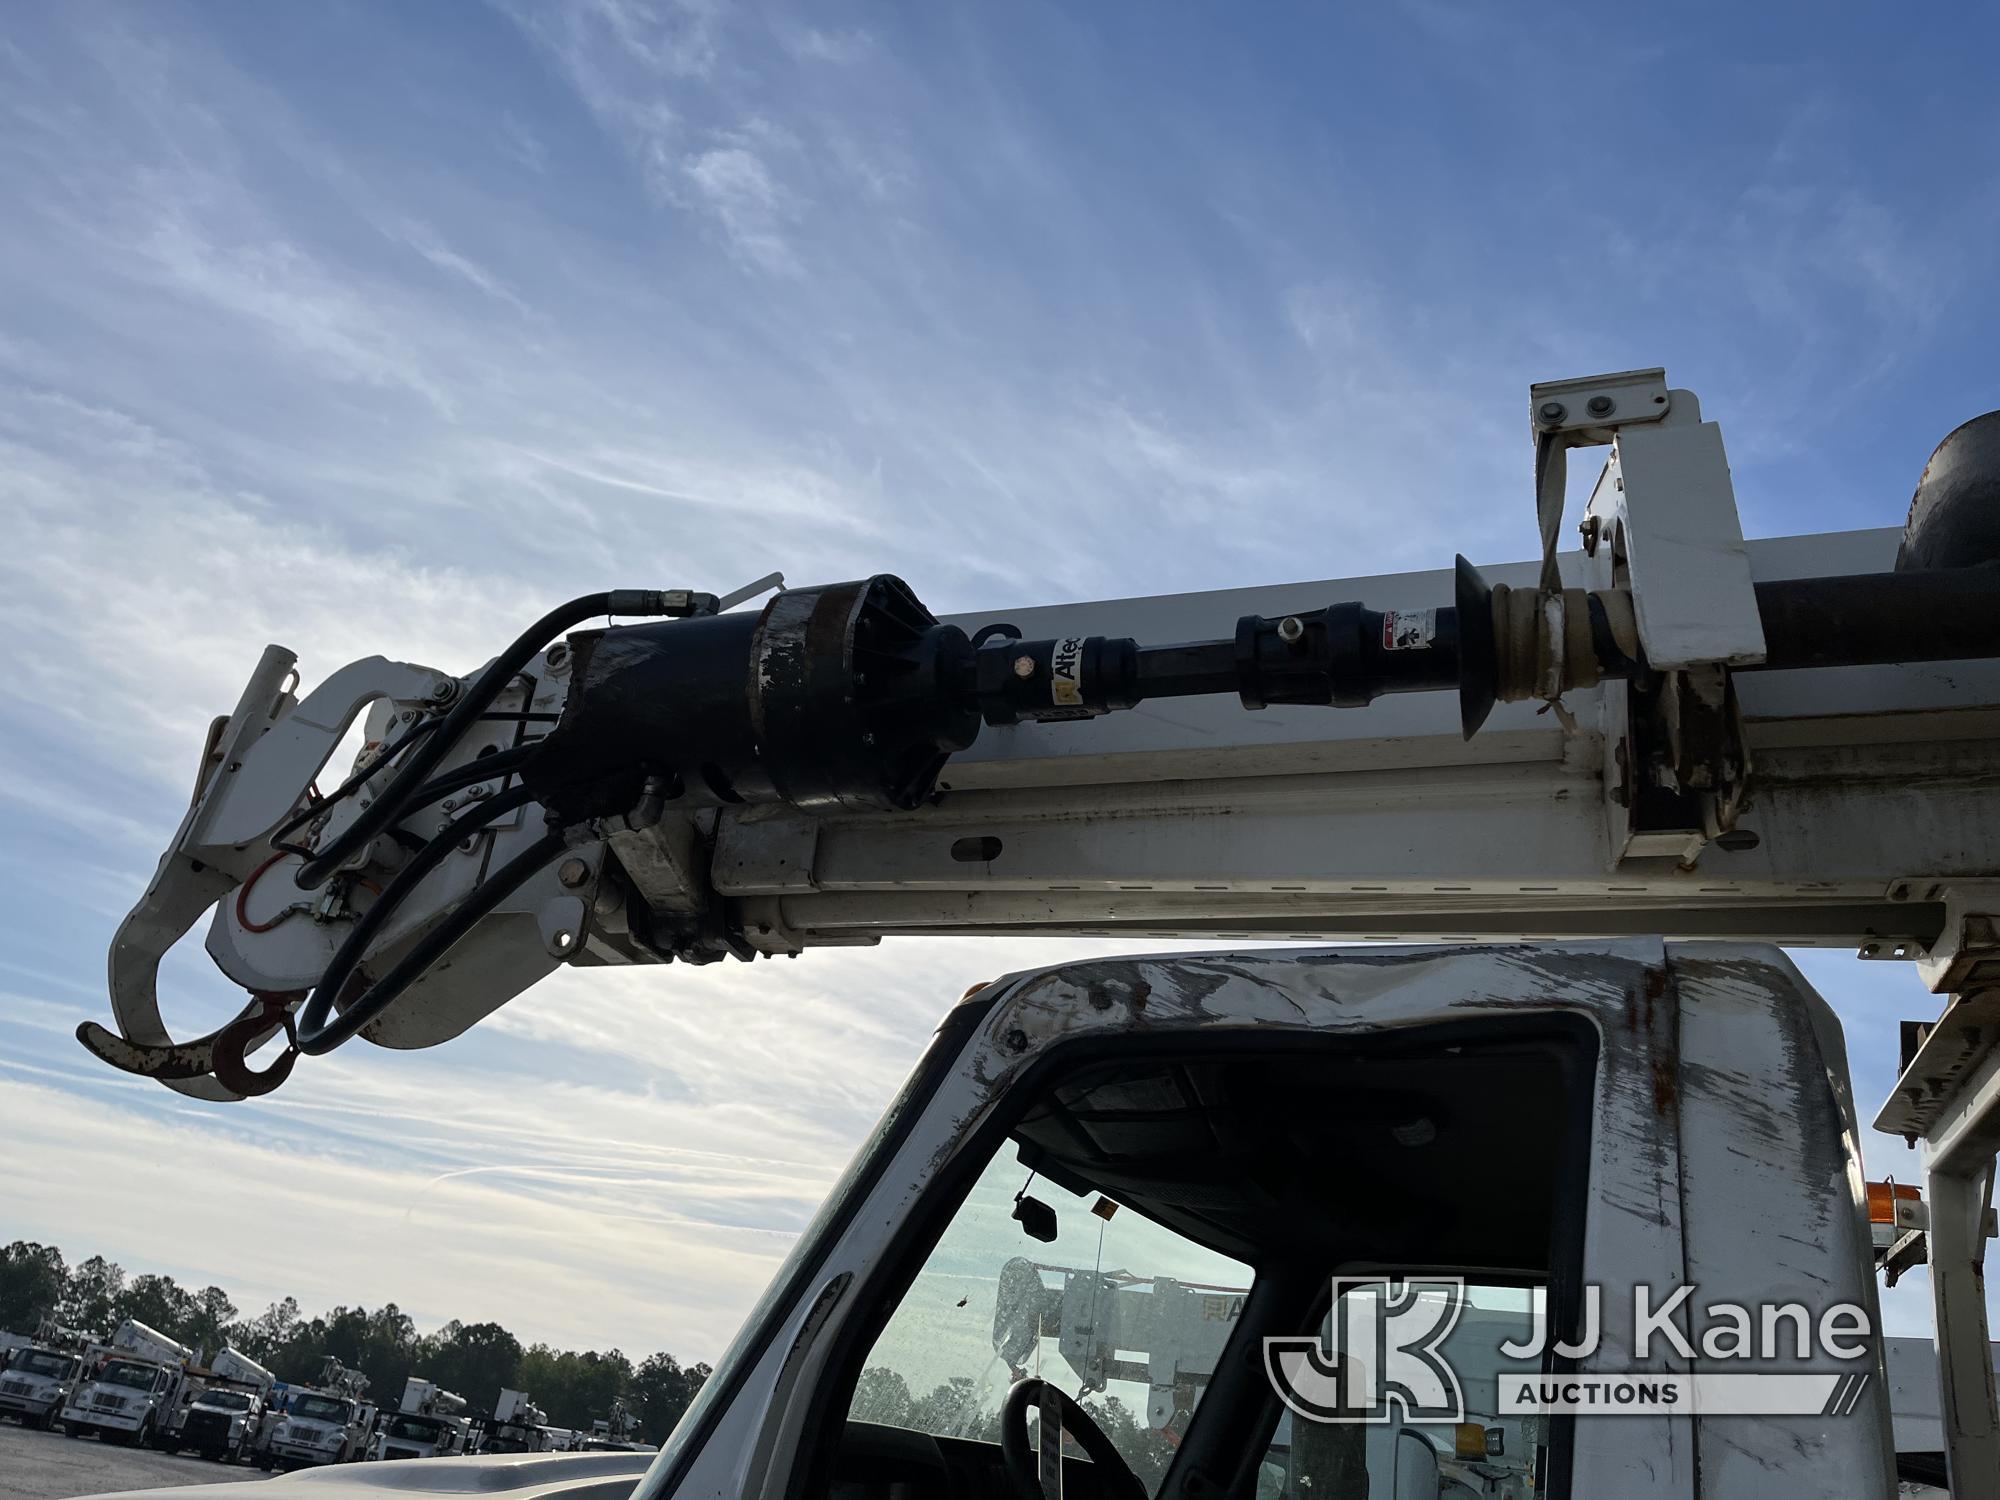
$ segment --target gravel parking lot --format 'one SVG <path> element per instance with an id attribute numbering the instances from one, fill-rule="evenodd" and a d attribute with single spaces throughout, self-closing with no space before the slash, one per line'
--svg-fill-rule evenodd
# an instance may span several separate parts
<path id="1" fill-rule="evenodd" d="M 26 1429 L 11 1423 L 0 1423 L 0 1500 L 59 1500 L 135 1489 L 261 1479 L 269 1476 L 254 1467 L 226 1465 L 194 1457 L 167 1455 L 143 1449 L 129 1449 L 89 1439 L 72 1440 L 61 1434 Z"/>

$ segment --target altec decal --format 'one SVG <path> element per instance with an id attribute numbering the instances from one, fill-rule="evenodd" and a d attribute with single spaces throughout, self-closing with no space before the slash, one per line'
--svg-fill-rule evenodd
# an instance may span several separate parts
<path id="1" fill-rule="evenodd" d="M 1051 696 L 1053 704 L 1063 707 L 1082 706 L 1082 638 L 1068 637 L 1056 641 L 1051 658 Z"/>

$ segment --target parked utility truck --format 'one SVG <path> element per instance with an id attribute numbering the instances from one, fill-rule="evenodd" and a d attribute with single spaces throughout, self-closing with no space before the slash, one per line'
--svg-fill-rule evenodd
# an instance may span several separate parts
<path id="1" fill-rule="evenodd" d="M 614 1400 L 609 1417 L 592 1419 L 590 1434 L 582 1440 L 580 1447 L 585 1451 L 654 1452 L 655 1448 L 639 1439 L 637 1419 L 622 1400 Z"/>
<path id="2" fill-rule="evenodd" d="M 85 1352 L 86 1374 L 72 1390 L 62 1410 L 61 1422 L 71 1437 L 93 1436 L 130 1445 L 150 1443 L 165 1427 L 175 1411 L 195 1350 L 135 1320 L 128 1319 L 119 1326 L 108 1345 L 93 1345 Z"/>
<path id="3" fill-rule="evenodd" d="M 464 1398 L 426 1379 L 411 1376 L 406 1382 L 399 1410 L 383 1419 L 367 1451 L 373 1459 L 390 1460 L 442 1457 L 466 1451 L 470 1421 L 462 1415 L 467 1403 Z"/>
<path id="4" fill-rule="evenodd" d="M 84 1367 L 81 1351 L 92 1341 L 45 1318 L 32 1339 L 9 1349 L 0 1365 L 0 1414 L 47 1430 L 54 1429 Z"/>
<path id="5" fill-rule="evenodd" d="M 227 1345 L 211 1361 L 188 1402 L 184 1419 L 172 1441 L 176 1449 L 194 1449 L 209 1459 L 233 1463 L 250 1455 L 256 1448 L 275 1376 L 260 1364 Z"/>
<path id="6" fill-rule="evenodd" d="M 365 1374 L 344 1367 L 336 1357 L 327 1357 L 316 1386 L 288 1391 L 283 1414 L 271 1428 L 255 1461 L 264 1469 L 292 1469 L 350 1462 L 366 1455 L 375 1410 L 361 1399 L 368 1382 Z"/>
<path id="7" fill-rule="evenodd" d="M 547 1429 L 545 1412 L 534 1404 L 526 1392 L 502 1387 L 496 1401 L 494 1412 L 480 1443 L 480 1451 L 488 1453 L 528 1453 L 549 1451 L 553 1445 Z"/>

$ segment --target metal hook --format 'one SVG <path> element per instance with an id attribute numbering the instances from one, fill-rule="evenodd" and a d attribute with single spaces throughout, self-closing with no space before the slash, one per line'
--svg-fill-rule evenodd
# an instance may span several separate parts
<path id="1" fill-rule="evenodd" d="M 289 1077 L 299 1055 L 293 1009 L 306 998 L 306 991 L 252 993 L 261 1004 L 217 1031 L 213 1048 L 213 1072 L 219 1084 L 246 1098 L 266 1095 L 281 1086 Z M 260 1071 L 249 1068 L 246 1053 L 270 1034 L 274 1022 L 283 1027 L 287 1041 L 286 1047 L 267 1069 Z"/>

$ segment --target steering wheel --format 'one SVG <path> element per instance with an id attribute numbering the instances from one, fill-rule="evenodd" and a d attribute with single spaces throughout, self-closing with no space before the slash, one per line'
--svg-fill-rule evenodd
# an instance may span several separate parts
<path id="1" fill-rule="evenodd" d="M 1041 1408 L 1045 1389 L 1060 1410 L 1060 1428 L 1076 1439 L 1092 1462 L 1098 1493 L 1106 1500 L 1147 1500 L 1147 1493 L 1125 1459 L 1082 1406 L 1052 1384 L 1034 1376 L 1015 1381 L 1006 1396 L 1000 1412 L 1000 1446 L 1006 1473 L 1020 1500 L 1044 1500 L 1037 1454 L 1029 1445 L 1027 1423 L 1028 1411 Z M 1044 1432 L 1041 1442 L 1060 1441 L 1060 1435 Z"/>

